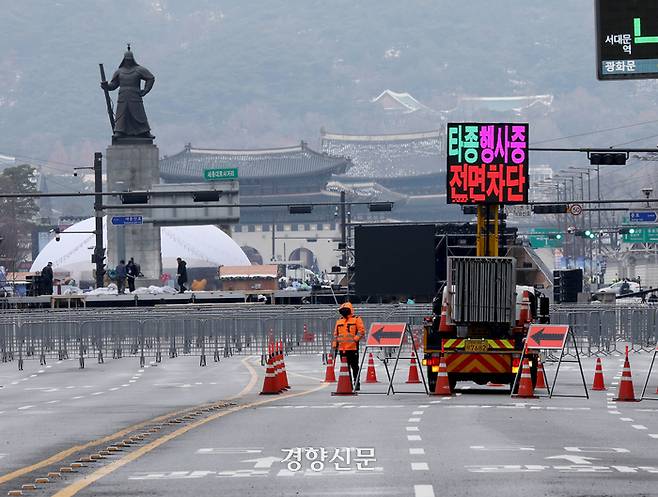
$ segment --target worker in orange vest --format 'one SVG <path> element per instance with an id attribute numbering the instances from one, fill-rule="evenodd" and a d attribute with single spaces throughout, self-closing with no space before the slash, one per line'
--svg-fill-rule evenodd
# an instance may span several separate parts
<path id="1" fill-rule="evenodd" d="M 339 308 L 339 312 L 342 316 L 336 322 L 333 337 L 332 348 L 339 351 L 341 358 L 345 357 L 351 372 L 352 382 L 355 383 L 354 390 L 360 390 L 360 384 L 358 376 L 359 368 L 359 352 L 358 350 L 359 342 L 365 333 L 365 327 L 361 318 L 355 315 L 353 307 L 350 302 L 345 302 Z"/>

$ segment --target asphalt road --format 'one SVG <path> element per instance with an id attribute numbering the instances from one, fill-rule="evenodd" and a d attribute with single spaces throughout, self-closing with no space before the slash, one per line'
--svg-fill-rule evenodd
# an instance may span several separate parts
<path id="1" fill-rule="evenodd" d="M 406 394 L 392 396 L 364 394 L 385 389 L 383 385 L 363 385 L 363 394 L 353 397 L 330 396 L 336 385 L 323 384 L 324 369 L 318 357 L 288 356 L 287 361 L 291 391 L 281 396 L 258 396 L 262 378 L 249 390 L 253 375 L 238 357 L 199 369 L 191 358 L 178 358 L 141 372 L 123 359 L 98 371 L 79 371 L 65 362 L 39 373 L 24 372 L 28 379 L 0 390 L 3 401 L 0 421 L 10 440 L 0 451 L 8 454 L 0 460 L 0 473 L 34 462 L 72 443 L 71 435 L 81 442 L 176 408 L 236 396 L 235 404 L 178 425 L 168 426 L 138 444 L 46 485 L 29 495 L 88 496 L 117 495 L 187 496 L 390 495 L 423 497 L 500 495 L 623 496 L 658 495 L 658 402 L 625 403 L 612 401 L 623 357 L 615 356 L 603 358 L 608 392 L 590 392 L 591 398 L 511 399 L 504 389 L 486 389 L 463 383 L 454 396 L 448 398 Z M 570 363 L 561 367 L 557 392 L 582 395 L 578 367 Z M 637 394 L 641 389 L 652 354 L 630 354 Z M 583 360 L 588 386 L 593 379 L 594 359 Z M 20 488 L 18 478 L 0 489 Z M 658 371 L 652 378 L 651 394 L 658 384 Z M 251 363 L 262 377 L 262 369 L 254 358 Z M 9 376 L 3 365 L 1 381 L 7 382 Z M 29 388 L 60 388 L 53 391 L 24 389 Z"/>

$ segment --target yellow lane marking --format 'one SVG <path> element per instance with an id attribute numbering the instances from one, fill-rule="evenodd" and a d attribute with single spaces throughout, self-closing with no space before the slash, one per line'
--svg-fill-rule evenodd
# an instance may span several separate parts
<path id="1" fill-rule="evenodd" d="M 230 397 L 226 400 L 234 400 L 243 396 L 250 392 L 255 385 L 258 379 L 258 375 L 256 371 L 248 361 L 252 358 L 250 357 L 245 357 L 241 362 L 248 370 L 250 374 L 250 381 L 236 396 Z"/>
<path id="2" fill-rule="evenodd" d="M 94 446 L 107 443 L 117 438 L 124 437 L 129 433 L 138 430 L 147 425 L 157 423 L 172 417 L 177 417 L 191 410 L 197 409 L 211 403 L 201 405 L 171 412 L 161 416 L 142 422 L 132 425 L 115 433 L 102 438 L 69 448 L 41 461 L 0 476 L 0 484 L 8 482 L 16 478 L 50 465 L 61 461 L 80 451 L 82 451 Z M 247 386 L 236 396 L 228 400 L 233 400 L 248 393 L 253 387 L 258 379 L 257 374 L 253 367 L 247 362 L 251 357 L 245 357 L 241 362 L 249 370 L 251 377 Z"/>
<path id="3" fill-rule="evenodd" d="M 121 458 L 97 470 L 56 493 L 53 497 L 71 497 L 98 480 L 155 449 L 160 446 L 182 435 L 191 430 L 199 427 L 209 422 L 235 412 L 280 400 L 284 400 L 290 398 L 309 394 L 322 389 L 329 385 L 326 383 L 301 392 L 274 397 L 234 407 L 222 412 L 216 413 L 206 418 L 197 421 L 159 438 L 143 446 Z"/>

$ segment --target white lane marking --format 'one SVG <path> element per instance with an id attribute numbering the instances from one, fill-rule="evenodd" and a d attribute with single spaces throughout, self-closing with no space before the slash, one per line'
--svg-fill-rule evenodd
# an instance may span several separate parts
<path id="1" fill-rule="evenodd" d="M 195 382 L 196 385 L 201 385 L 204 383 L 200 382 Z"/>
<path id="2" fill-rule="evenodd" d="M 429 470 L 429 467 L 427 463 L 423 462 L 412 462 L 411 465 L 411 470 L 414 471 L 425 471 Z"/>
<path id="3" fill-rule="evenodd" d="M 532 446 L 485 446 L 479 445 L 477 446 L 470 446 L 470 448 L 474 450 L 485 451 L 533 451 L 536 449 Z"/>
<path id="4" fill-rule="evenodd" d="M 49 404 L 53 404 L 58 403 L 61 401 L 57 400 L 52 400 L 45 403 Z"/>
<path id="5" fill-rule="evenodd" d="M 103 391 L 98 391 L 100 392 L 95 392 L 91 394 L 91 395 L 95 396 L 100 395 L 104 393 Z"/>
<path id="6" fill-rule="evenodd" d="M 432 404 L 437 404 L 441 403 L 441 400 L 435 400 L 430 402 Z"/>
<path id="7" fill-rule="evenodd" d="M 432 485 L 414 485 L 414 497 L 435 497 L 435 495 L 434 490 Z"/>
<path id="8" fill-rule="evenodd" d="M 38 370 L 37 374 L 38 372 L 38 374 L 43 373 L 46 371 L 42 369 L 43 370 Z"/>
<path id="9" fill-rule="evenodd" d="M 414 411 L 413 410 L 412 415 L 420 415 L 424 414 L 424 411 L 420 410 L 421 411 Z"/>
<path id="10" fill-rule="evenodd" d="M 18 381 L 15 381 L 11 382 L 12 385 L 14 385 L 18 384 Z"/>
<path id="11" fill-rule="evenodd" d="M 85 398 L 84 397 L 84 396 L 76 396 L 71 399 L 74 400 Z"/>
<path id="12" fill-rule="evenodd" d="M 46 368 L 52 368 L 52 365 L 47 365 Z"/>
<path id="13" fill-rule="evenodd" d="M 68 389 L 72 389 L 76 387 L 74 386 L 68 386 L 64 388 Z"/>
<path id="14" fill-rule="evenodd" d="M 648 428 L 646 426 L 642 425 L 632 425 L 633 428 L 639 430 L 647 430 Z"/>
<path id="15" fill-rule="evenodd" d="M 635 421 L 631 418 L 624 417 L 620 418 L 621 421 L 630 422 Z"/>
<path id="16" fill-rule="evenodd" d="M 425 454 L 425 450 L 422 448 L 410 448 L 409 450 L 409 454 L 412 455 L 423 455 Z"/>
<path id="17" fill-rule="evenodd" d="M 119 389 L 121 387 L 115 387 L 108 389 L 111 391 L 115 391 Z"/>
<path id="18" fill-rule="evenodd" d="M 404 429 L 409 432 L 419 431 L 419 427 L 415 426 L 408 426 Z"/>
<path id="19" fill-rule="evenodd" d="M 644 409 L 634 409 L 635 411 L 642 412 L 658 412 L 658 409 L 654 409 L 646 408 Z"/>
<path id="20" fill-rule="evenodd" d="M 31 376 L 30 374 L 30 378 L 36 377 L 37 375 L 36 374 L 32 374 Z"/>
<path id="21" fill-rule="evenodd" d="M 19 407 L 18 410 L 25 410 L 30 409 L 34 407 L 33 405 L 27 405 L 25 406 Z"/>
<path id="22" fill-rule="evenodd" d="M 420 441 L 422 440 L 420 435 L 408 435 L 407 437 L 408 441 Z"/>
<path id="23" fill-rule="evenodd" d="M 143 373 L 144 371 L 144 369 L 142 369 L 138 370 L 139 373 Z"/>
<path id="24" fill-rule="evenodd" d="M 656 439 L 658 439 L 658 434 L 649 434 L 649 437 Z"/>
<path id="25" fill-rule="evenodd" d="M 128 384 L 122 384 L 121 387 L 127 387 L 131 385 Z"/>
<path id="26" fill-rule="evenodd" d="M 210 382 L 210 385 L 217 385 L 217 382 Z"/>
<path id="27" fill-rule="evenodd" d="M 61 361 L 57 361 L 56 364 L 60 364 L 63 362 Z"/>
<path id="28" fill-rule="evenodd" d="M 415 423 L 420 422 L 420 418 L 416 417 L 411 417 L 413 418 L 409 418 L 408 421 L 410 423 Z"/>
<path id="29" fill-rule="evenodd" d="M 427 408 L 430 406 L 428 405 L 418 405 L 419 410 L 420 409 Z"/>
<path id="30" fill-rule="evenodd" d="M 197 450 L 196 453 L 199 454 L 209 455 L 216 454 L 251 454 L 262 453 L 262 448 L 251 448 L 229 447 L 222 448 L 202 448 Z"/>
<path id="31" fill-rule="evenodd" d="M 616 410 L 607 411 L 609 412 L 609 414 L 617 415 L 622 413 L 621 412 Z"/>
<path id="32" fill-rule="evenodd" d="M 137 381 L 135 380 L 131 380 L 133 379 L 129 380 L 129 383 L 134 383 Z"/>

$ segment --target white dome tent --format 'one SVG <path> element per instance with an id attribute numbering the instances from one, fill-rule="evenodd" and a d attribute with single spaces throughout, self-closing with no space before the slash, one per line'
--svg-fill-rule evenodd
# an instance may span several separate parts
<path id="1" fill-rule="evenodd" d="M 220 229 L 211 225 L 201 226 L 161 227 L 161 248 L 163 272 L 175 272 L 177 266 L 176 257 L 182 257 L 187 263 L 188 269 L 199 267 L 217 267 L 221 265 L 239 266 L 250 265 L 250 261 L 236 242 Z M 92 232 L 95 226 L 94 217 L 77 223 L 63 231 L 59 241 L 51 240 L 32 263 L 31 271 L 40 271 L 49 261 L 53 263 L 53 269 L 56 274 L 67 273 L 78 282 L 92 280 L 93 268 L 91 257 L 95 244 L 95 236 Z M 107 239 L 106 218 L 104 218 L 103 227 L 105 239 Z M 128 259 L 131 254 L 126 254 Z"/>

